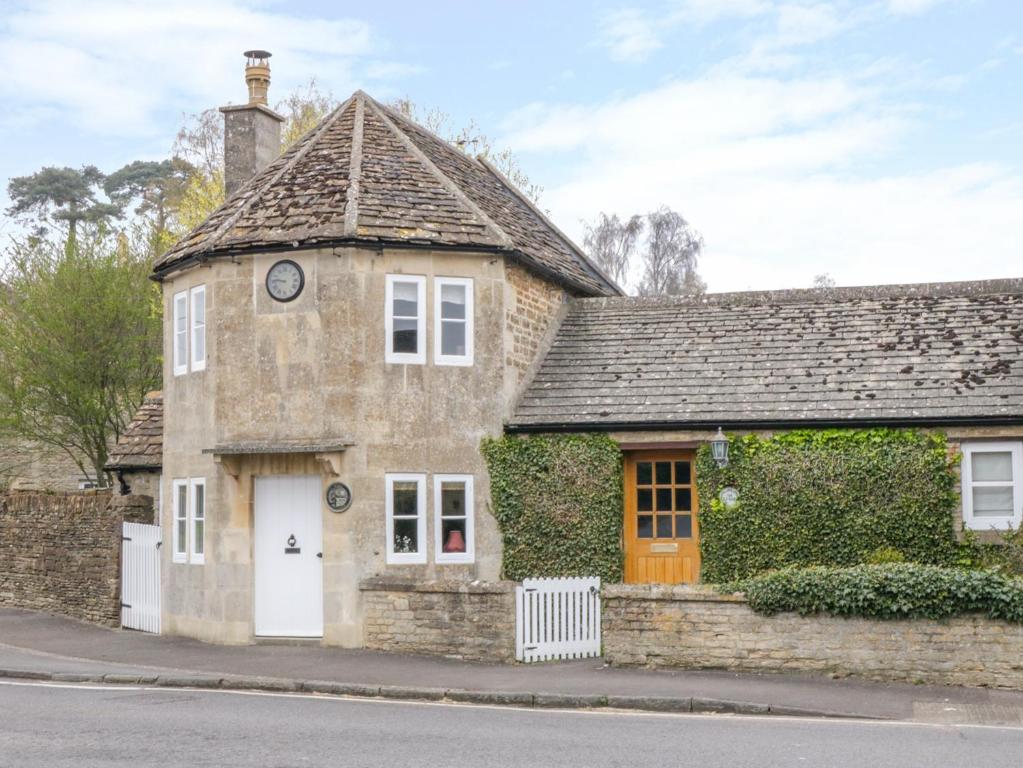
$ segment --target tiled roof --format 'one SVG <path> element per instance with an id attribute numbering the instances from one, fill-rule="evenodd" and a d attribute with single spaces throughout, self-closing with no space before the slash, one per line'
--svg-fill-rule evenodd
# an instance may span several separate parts
<path id="1" fill-rule="evenodd" d="M 522 397 L 509 424 L 510 429 L 540 429 L 594 426 L 717 425 L 873 422 L 947 423 L 994 420 L 1023 422 L 1023 279 L 923 285 L 709 295 L 702 300 L 619 298 L 574 300 L 549 350 Z"/>
<path id="2" fill-rule="evenodd" d="M 620 291 L 589 259 L 511 184 L 484 160 L 471 158 L 438 137 L 359 91 L 247 184 L 155 263 L 157 275 L 195 258 L 281 247 L 303 247 L 363 242 L 485 249 L 504 252 L 583 295 L 616 295 Z"/>
<path id="3" fill-rule="evenodd" d="M 162 466 L 163 420 L 162 392 L 151 392 L 146 397 L 128 427 L 109 454 L 105 469 L 111 471 L 141 469 L 159 470 Z"/>

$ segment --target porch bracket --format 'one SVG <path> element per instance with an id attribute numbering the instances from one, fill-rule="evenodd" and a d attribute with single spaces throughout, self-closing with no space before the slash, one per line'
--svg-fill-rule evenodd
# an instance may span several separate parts
<path id="1" fill-rule="evenodd" d="M 327 475 L 336 477 L 341 474 L 341 463 L 342 451 L 330 451 L 328 452 L 316 452 L 314 455 L 315 460 L 320 463 L 323 471 Z"/>
<path id="2" fill-rule="evenodd" d="M 241 473 L 241 457 L 237 455 L 213 454 L 213 461 L 218 465 L 237 482 Z"/>

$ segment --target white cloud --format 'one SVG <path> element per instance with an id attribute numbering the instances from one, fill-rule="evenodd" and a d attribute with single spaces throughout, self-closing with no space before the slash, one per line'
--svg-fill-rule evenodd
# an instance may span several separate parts
<path id="1" fill-rule="evenodd" d="M 637 9 L 627 8 L 605 14 L 600 23 L 601 33 L 601 41 L 607 48 L 612 59 L 616 61 L 642 61 L 663 45 L 655 29 L 656 20 L 649 17 L 643 12 Z"/>
<path id="2" fill-rule="evenodd" d="M 520 152 L 527 163 L 555 150 L 573 163 L 560 184 L 546 184 L 544 203 L 572 235 L 580 236 L 580 220 L 591 220 L 600 210 L 627 215 L 667 204 L 682 212 L 707 238 L 702 271 L 712 290 L 808 286 L 813 275 L 829 271 L 842 285 L 1004 276 L 1018 271 L 1018 222 L 1023 220 L 1023 177 L 997 165 L 967 164 L 910 172 L 883 170 L 898 165 L 898 154 L 921 128 L 913 110 L 901 104 L 889 105 L 881 91 L 848 78 L 776 78 L 713 74 L 695 80 L 672 82 L 642 94 L 602 104 L 534 104 L 510 117 L 506 143 Z"/>
<path id="3" fill-rule="evenodd" d="M 946 0 L 888 0 L 888 9 L 892 14 L 901 16 L 918 15 L 930 10 Z"/>
<path id="4" fill-rule="evenodd" d="M 161 109 L 195 110 L 197 106 L 214 106 L 244 99 L 242 50 L 262 47 L 274 52 L 272 94 L 280 96 L 315 73 L 326 87 L 347 89 L 355 84 L 355 62 L 381 52 L 369 26 L 362 21 L 289 16 L 287 4 L 247 3 L 240 0 L 188 0 L 172 3 L 151 1 L 130 3 L 111 0 L 83 3 L 72 0 L 47 0 L 7 11 L 0 25 L 0 92 L 8 103 L 59 110 L 87 131 L 114 136 L 143 135 L 161 130 L 152 120 Z"/>

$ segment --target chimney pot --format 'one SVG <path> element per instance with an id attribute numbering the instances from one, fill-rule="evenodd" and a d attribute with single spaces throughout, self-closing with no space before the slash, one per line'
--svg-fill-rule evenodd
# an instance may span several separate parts
<path id="1" fill-rule="evenodd" d="M 270 72 L 269 59 L 272 54 L 264 50 L 250 50 L 245 52 L 246 62 L 245 77 L 249 95 L 249 104 L 257 104 L 268 105 L 267 97 L 270 80 Z"/>

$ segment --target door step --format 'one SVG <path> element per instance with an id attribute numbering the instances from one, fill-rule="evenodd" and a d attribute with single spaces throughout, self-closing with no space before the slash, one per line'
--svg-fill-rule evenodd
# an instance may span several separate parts
<path id="1" fill-rule="evenodd" d="M 280 637 L 268 636 L 260 636 L 253 639 L 253 645 L 286 646 L 322 646 L 322 637 L 290 637 L 284 636 Z"/>

